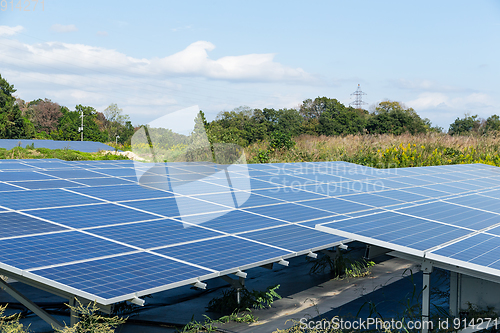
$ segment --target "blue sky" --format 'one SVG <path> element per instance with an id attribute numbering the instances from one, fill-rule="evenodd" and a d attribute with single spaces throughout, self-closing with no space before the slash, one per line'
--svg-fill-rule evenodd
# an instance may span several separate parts
<path id="1" fill-rule="evenodd" d="M 101 111 L 112 103 L 117 103 L 131 118 L 134 124 L 145 123 L 170 112 L 198 104 L 211 120 L 220 111 L 246 105 L 254 108 L 275 107 L 296 107 L 305 99 L 320 96 L 336 98 L 346 105 L 353 101 L 350 95 L 360 83 L 368 109 L 384 99 L 395 100 L 414 108 L 421 116 L 446 129 L 454 119 L 468 113 L 485 118 L 500 111 L 500 36 L 500 0 L 468 1 L 316 1 L 312 2 L 286 1 L 176 1 L 135 2 L 113 1 L 66 1 L 46 0 L 33 11 L 34 1 L 30 1 L 29 11 L 19 11 L 14 0 L 14 9 L 10 4 L 0 12 L 0 74 L 18 89 L 17 95 L 24 100 L 47 98 L 73 109 L 78 104 L 90 105 Z"/>

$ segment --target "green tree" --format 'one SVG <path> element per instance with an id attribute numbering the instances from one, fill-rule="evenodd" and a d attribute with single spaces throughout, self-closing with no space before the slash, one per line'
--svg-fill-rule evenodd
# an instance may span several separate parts
<path id="1" fill-rule="evenodd" d="M 124 114 L 122 109 L 118 107 L 116 103 L 111 103 L 103 112 L 106 119 L 104 123 L 104 128 L 109 134 L 109 140 L 114 141 L 117 135 L 121 137 L 120 133 L 124 134 L 123 133 L 125 127 L 127 123 L 130 119 L 128 115 Z"/>
<path id="2" fill-rule="evenodd" d="M 0 138 L 9 139 L 17 139 L 30 138 L 34 137 L 35 133 L 34 127 L 27 117 L 23 117 L 22 113 L 13 94 L 16 90 L 13 85 L 10 85 L 0 74 Z"/>
<path id="3" fill-rule="evenodd" d="M 399 135 L 405 133 L 409 133 L 414 134 L 427 132 L 426 121 L 421 118 L 412 108 L 407 108 L 401 103 L 394 101 L 382 101 L 376 108 L 369 118 L 367 124 L 367 129 L 370 134 L 379 134 L 390 133 L 395 135 Z"/>
<path id="4" fill-rule="evenodd" d="M 346 108 L 342 103 L 335 99 L 331 99 L 324 97 L 315 99 L 315 103 L 322 106 L 322 110 L 319 117 L 318 132 L 325 135 L 339 135 L 363 133 L 366 124 L 364 111 L 355 109 L 351 107 Z"/>
<path id="5" fill-rule="evenodd" d="M 108 136 L 106 132 L 101 132 L 96 122 L 97 112 L 93 107 L 87 106 L 83 106 L 80 104 L 75 107 L 75 111 L 70 111 L 64 107 L 60 108 L 63 115 L 60 119 L 58 131 L 59 133 L 59 139 L 65 140 L 78 141 L 81 137 L 78 129 L 81 125 L 81 120 L 80 115 L 83 110 L 84 140 L 87 141 L 92 141 L 105 142 L 108 140 Z"/>
<path id="6" fill-rule="evenodd" d="M 462 118 L 457 118 L 450 126 L 448 132 L 451 135 L 465 135 L 476 134 L 479 132 L 481 125 L 481 120 L 475 115 L 471 116 L 467 114 Z"/>
<path id="7" fill-rule="evenodd" d="M 487 134 L 495 132 L 498 133 L 500 132 L 500 117 L 497 115 L 492 115 L 486 119 L 486 121 L 484 124 L 484 133 Z"/>

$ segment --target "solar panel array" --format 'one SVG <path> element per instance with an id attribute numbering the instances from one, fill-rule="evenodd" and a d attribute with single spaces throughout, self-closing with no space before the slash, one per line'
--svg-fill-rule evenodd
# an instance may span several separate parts
<path id="1" fill-rule="evenodd" d="M 500 277 L 500 168 L 481 164 L 398 169 L 397 175 L 378 178 L 384 185 L 394 190 L 369 193 L 370 196 L 377 196 L 400 200 L 405 199 L 414 199 L 422 195 L 429 199 L 416 200 L 402 205 L 386 201 L 380 209 L 347 218 L 342 217 L 316 225 L 316 229 L 379 246 L 439 262 L 454 265 Z M 355 195 L 349 200 L 360 202 L 366 198 L 360 199 Z M 402 187 L 395 182 L 405 183 L 408 187 Z"/>
<path id="2" fill-rule="evenodd" d="M 103 304 L 108 304 L 244 270 L 330 247 L 352 239 L 489 272 L 497 275 L 500 249 L 500 168 L 479 164 L 381 170 L 343 162 L 264 164 L 235 165 L 230 168 L 214 165 L 200 167 L 198 163 L 168 163 L 162 166 L 125 161 L 2 160 L 0 164 L 0 269 Z M 249 188 L 235 186 L 246 181 Z M 182 186 L 192 179 L 191 187 Z"/>
<path id="3" fill-rule="evenodd" d="M 314 230 L 312 221 L 338 216 L 337 212 L 327 209 L 306 207 L 301 201 L 330 198 L 325 194 L 302 190 L 282 184 L 289 176 L 281 175 L 274 179 L 276 166 L 256 165 L 236 166 L 228 172 L 233 183 L 245 180 L 252 184 L 246 191 L 228 188 L 226 179 L 219 173 L 204 174 L 197 163 L 169 163 L 169 171 L 177 177 L 165 175 L 152 165 L 127 161 L 81 161 L 71 162 L 53 159 L 49 160 L 0 160 L 0 272 L 14 274 L 105 305 L 164 290 L 271 263 L 337 245 L 346 239 Z M 198 179 L 190 194 L 186 194 L 186 187 L 172 185 L 184 184 L 189 178 Z M 227 194 L 240 198 L 245 194 L 246 200 L 240 200 L 237 207 L 228 204 Z M 370 205 L 358 205 L 363 209 L 371 209 Z M 215 170 L 222 166 L 210 165 Z M 140 173 L 142 185 L 137 182 Z"/>
<path id="4" fill-rule="evenodd" d="M 110 146 L 100 142 L 86 141 L 66 141 L 44 140 L 15 139 L 14 139 L 0 139 L 0 148 L 4 148 L 9 150 L 15 147 L 24 147 L 33 145 L 36 148 L 59 149 L 66 149 L 75 150 L 83 152 L 97 152 L 101 150 L 104 151 L 111 151 L 116 150 Z"/>

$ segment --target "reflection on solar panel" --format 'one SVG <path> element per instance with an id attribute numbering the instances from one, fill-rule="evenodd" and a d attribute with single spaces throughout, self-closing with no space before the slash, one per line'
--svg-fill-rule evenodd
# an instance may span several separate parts
<path id="1" fill-rule="evenodd" d="M 404 169 L 380 170 L 342 162 L 236 165 L 226 168 L 213 164 L 175 163 L 154 165 L 127 161 L 0 160 L 0 272 L 13 274 L 105 305 L 255 267 L 334 246 L 353 238 L 418 253 L 427 253 L 457 261 L 496 268 L 497 262 L 493 260 L 500 242 L 500 170 L 480 164 Z M 477 244 L 488 244 L 487 252 L 477 252 Z M 322 230 L 339 234 L 334 235 L 313 229 L 318 224 Z"/>

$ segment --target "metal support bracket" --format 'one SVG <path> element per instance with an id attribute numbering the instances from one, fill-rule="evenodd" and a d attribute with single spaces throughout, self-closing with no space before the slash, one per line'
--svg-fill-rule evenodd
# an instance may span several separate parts
<path id="1" fill-rule="evenodd" d="M 236 290 L 237 301 L 237 305 L 241 303 L 241 299 L 240 290 L 244 288 L 245 284 L 245 278 L 244 278 L 240 276 L 238 280 L 235 280 L 226 275 L 220 276 L 222 279 L 230 284 L 232 288 Z"/>
<path id="2" fill-rule="evenodd" d="M 42 319 L 53 327 L 57 329 L 62 330 L 63 326 L 59 321 L 54 318 L 33 302 L 27 298 L 14 288 L 1 279 L 0 280 L 0 288 L 6 291 L 10 295 Z"/>
<path id="3" fill-rule="evenodd" d="M 422 301 L 422 333 L 428 333 L 428 327 L 429 329 L 428 323 L 430 319 L 430 277 L 433 269 L 433 265 L 430 261 L 423 259 L 421 269 L 423 274 L 423 278 Z"/>

